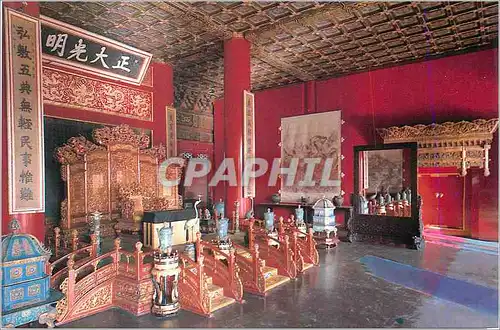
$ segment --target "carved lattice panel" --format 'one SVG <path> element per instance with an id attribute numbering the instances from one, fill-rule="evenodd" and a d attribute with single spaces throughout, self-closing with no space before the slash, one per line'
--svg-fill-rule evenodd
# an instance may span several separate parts
<path id="1" fill-rule="evenodd" d="M 109 146 L 110 168 L 110 183 L 111 189 L 110 193 L 111 201 L 111 208 L 112 212 L 118 212 L 118 190 L 120 186 L 129 186 L 138 183 L 139 173 L 139 167 L 138 148 L 129 144 L 114 144 Z"/>
<path id="2" fill-rule="evenodd" d="M 108 167 L 108 152 L 105 150 L 97 150 L 90 152 L 86 155 L 87 167 L 87 187 L 88 201 L 87 208 L 89 213 L 97 211 L 104 213 L 108 213 L 110 204 L 109 203 Z"/>
<path id="3" fill-rule="evenodd" d="M 151 191 L 152 195 L 157 196 L 158 187 L 157 168 L 157 160 L 155 156 L 147 154 L 142 154 L 139 156 L 140 176 L 140 184 L 142 188 L 146 191 Z"/>
<path id="4" fill-rule="evenodd" d="M 70 214 L 71 222 L 73 223 L 82 222 L 81 217 L 85 217 L 86 213 L 86 207 L 85 203 L 86 199 L 86 180 L 85 165 L 83 161 L 79 161 L 69 165 L 68 192 L 68 199 L 70 208 Z M 85 221 L 85 218 L 82 220 Z"/>

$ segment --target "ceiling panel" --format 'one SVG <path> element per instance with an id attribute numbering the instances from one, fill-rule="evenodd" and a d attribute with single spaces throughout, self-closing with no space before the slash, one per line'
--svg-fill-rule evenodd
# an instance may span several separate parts
<path id="1" fill-rule="evenodd" d="M 235 33 L 243 34 L 252 44 L 252 88 L 255 90 L 315 79 L 319 79 L 405 63 L 487 47 L 496 46 L 498 35 L 498 2 L 337 2 L 244 2 L 41 2 L 42 14 L 151 52 L 157 60 L 169 62 L 174 66 L 176 91 L 191 89 L 210 91 L 210 95 L 220 96 L 223 91 L 223 41 Z M 183 98 L 175 96 L 178 101 Z"/>

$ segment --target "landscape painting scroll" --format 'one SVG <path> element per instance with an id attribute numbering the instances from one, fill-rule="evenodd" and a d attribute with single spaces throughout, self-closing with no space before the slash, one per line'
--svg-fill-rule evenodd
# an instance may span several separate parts
<path id="1" fill-rule="evenodd" d="M 284 118 L 281 121 L 281 202 L 298 202 L 303 197 L 308 198 L 311 203 L 322 197 L 332 198 L 336 195 L 341 195 L 341 110 L 322 113 Z M 296 167 L 295 178 L 289 174 Z"/>

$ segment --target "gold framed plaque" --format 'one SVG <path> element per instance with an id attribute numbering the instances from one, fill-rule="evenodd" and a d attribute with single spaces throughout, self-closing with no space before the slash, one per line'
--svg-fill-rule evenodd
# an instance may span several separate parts
<path id="1" fill-rule="evenodd" d="M 9 204 L 9 214 L 44 212 L 44 178 L 43 123 L 43 114 L 41 84 L 41 59 L 40 24 L 37 19 L 5 7 L 6 71 L 7 101 L 8 147 Z"/>

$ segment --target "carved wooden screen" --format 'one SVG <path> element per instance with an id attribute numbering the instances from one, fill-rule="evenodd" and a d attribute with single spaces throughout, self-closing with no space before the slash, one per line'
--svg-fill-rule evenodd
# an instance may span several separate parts
<path id="1" fill-rule="evenodd" d="M 144 191 L 151 192 L 151 196 L 158 196 L 158 169 L 157 160 L 156 156 L 144 153 L 141 153 L 139 157 L 140 171 L 140 184 Z"/>
<path id="2" fill-rule="evenodd" d="M 108 150 L 94 150 L 86 154 L 87 172 L 87 207 L 88 213 L 92 213 L 98 211 L 105 214 L 110 212 L 109 184 L 108 183 Z"/>
<path id="3" fill-rule="evenodd" d="M 178 189 L 177 185 L 170 187 L 166 187 L 160 184 L 160 193 L 161 197 L 167 198 L 173 200 L 173 205 L 172 209 L 182 208 L 179 201 Z M 179 167 L 174 165 L 170 165 L 167 169 L 165 174 L 160 173 L 160 175 L 165 175 L 166 180 L 175 180 L 181 176 L 182 169 Z"/>
<path id="4" fill-rule="evenodd" d="M 110 187 L 111 209 L 112 213 L 118 212 L 118 190 L 120 186 L 130 186 L 135 183 L 138 183 L 139 173 L 139 160 L 138 147 L 128 144 L 113 144 L 108 146 L 110 161 Z"/>
<path id="5" fill-rule="evenodd" d="M 68 207 L 71 225 L 79 223 L 86 222 L 86 183 L 85 162 L 79 160 L 69 165 L 69 170 L 67 184 L 67 193 Z"/>

